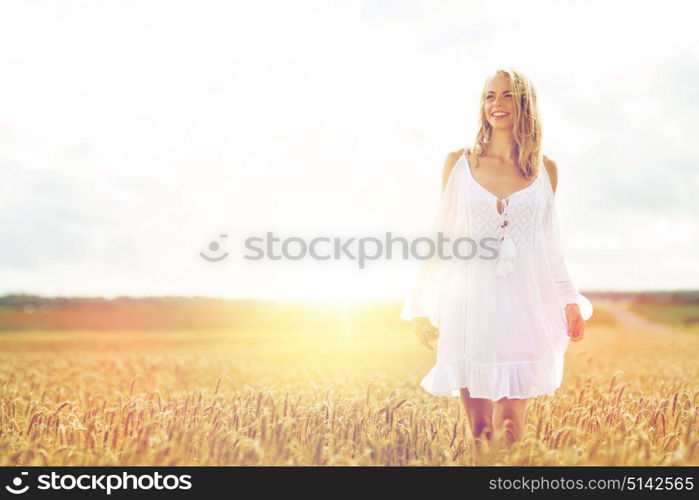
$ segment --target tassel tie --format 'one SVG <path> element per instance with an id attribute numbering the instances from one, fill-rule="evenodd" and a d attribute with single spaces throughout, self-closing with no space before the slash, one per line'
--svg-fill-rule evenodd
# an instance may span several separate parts
<path id="1" fill-rule="evenodd" d="M 505 277 L 514 271 L 514 265 L 513 261 L 517 256 L 518 254 L 516 246 L 507 231 L 504 231 L 505 235 L 500 238 L 502 242 L 500 247 L 499 258 L 496 267 L 496 275 L 500 277 Z M 504 229 L 508 226 L 507 215 L 507 209 L 503 209 L 503 221 L 500 227 Z"/>

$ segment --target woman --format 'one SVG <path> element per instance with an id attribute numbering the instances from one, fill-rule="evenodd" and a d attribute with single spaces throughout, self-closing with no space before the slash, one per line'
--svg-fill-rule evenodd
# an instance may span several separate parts
<path id="1" fill-rule="evenodd" d="M 486 82 L 481 100 L 480 127 L 474 150 L 468 147 L 449 154 L 444 163 L 442 193 L 433 228 L 433 236 L 442 232 L 446 242 L 467 241 L 482 252 L 464 256 L 463 248 L 453 245 L 452 258 L 432 258 L 423 265 L 420 275 L 401 312 L 401 318 L 414 322 L 415 331 L 422 344 L 431 349 L 430 341 L 438 339 L 437 362 L 420 384 L 430 393 L 439 396 L 461 396 L 477 446 L 483 438 L 490 440 L 494 430 L 502 429 L 509 445 L 523 436 L 528 398 L 554 394 L 562 381 L 564 355 L 569 340 L 578 341 L 584 337 L 585 321 L 592 316 L 592 303 L 578 292 L 567 271 L 559 233 L 554 198 L 557 181 L 557 163 L 541 154 L 541 127 L 535 90 L 528 78 L 518 71 L 497 70 Z"/>

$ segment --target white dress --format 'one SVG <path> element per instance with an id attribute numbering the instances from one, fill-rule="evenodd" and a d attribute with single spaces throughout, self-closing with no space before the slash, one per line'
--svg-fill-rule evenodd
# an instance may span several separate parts
<path id="1" fill-rule="evenodd" d="M 589 300 L 578 292 L 567 270 L 560 238 L 553 191 L 542 157 L 539 162 L 538 174 L 534 181 L 501 201 L 473 178 L 465 149 L 451 172 L 434 219 L 431 236 L 437 244 L 440 231 L 448 239 L 444 253 L 452 259 L 434 257 L 424 262 L 412 289 L 405 300 L 400 317 L 411 322 L 416 317 L 427 317 L 439 330 L 436 363 L 420 384 L 429 393 L 438 396 L 459 396 L 459 388 L 468 387 L 471 397 L 495 400 L 502 398 L 525 398 L 553 394 L 562 382 L 564 356 L 569 340 L 565 315 L 565 304 L 578 303 L 584 320 L 592 317 L 593 307 Z M 459 238 L 466 238 L 454 249 L 452 243 Z"/>

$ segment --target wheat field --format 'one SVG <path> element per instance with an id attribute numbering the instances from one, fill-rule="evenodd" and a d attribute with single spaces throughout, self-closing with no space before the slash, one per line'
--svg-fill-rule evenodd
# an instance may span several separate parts
<path id="1" fill-rule="evenodd" d="M 602 310 L 588 326 L 585 341 L 569 344 L 562 387 L 555 396 L 543 396 L 530 400 L 524 438 L 509 448 L 497 442 L 476 453 L 460 399 L 430 396 L 417 384 L 433 364 L 434 353 L 419 345 L 407 322 L 361 322 L 350 314 L 341 314 L 331 326 L 320 324 L 301 329 L 280 325 L 262 328 L 145 331 L 12 331 L 0 333 L 0 465 L 599 465 L 698 465 L 699 461 L 697 407 L 699 395 L 698 334 L 680 330 L 669 335 L 650 330 L 626 328 L 609 320 Z"/>

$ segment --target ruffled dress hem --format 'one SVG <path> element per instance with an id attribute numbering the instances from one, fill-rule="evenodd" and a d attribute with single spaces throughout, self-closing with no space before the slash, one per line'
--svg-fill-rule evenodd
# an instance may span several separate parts
<path id="1" fill-rule="evenodd" d="M 536 361 L 481 363 L 475 362 L 464 357 L 460 362 L 449 360 L 438 360 L 420 384 L 427 392 L 435 396 L 459 397 L 461 388 L 468 388 L 470 397 L 496 400 L 506 397 L 512 399 L 523 399 L 546 395 L 552 396 L 561 385 L 563 373 L 564 355 L 556 355 L 549 361 Z"/>

